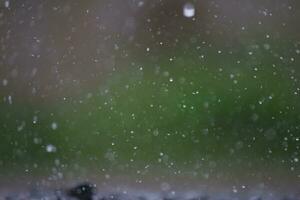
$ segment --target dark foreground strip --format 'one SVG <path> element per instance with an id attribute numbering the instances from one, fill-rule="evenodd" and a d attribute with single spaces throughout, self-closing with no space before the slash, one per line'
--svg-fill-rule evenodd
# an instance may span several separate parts
<path id="1" fill-rule="evenodd" d="M 177 194 L 173 192 L 156 192 L 141 192 L 141 191 L 117 193 L 102 193 L 96 191 L 96 185 L 88 183 L 83 183 L 76 186 L 66 190 L 40 191 L 34 190 L 28 193 L 16 194 L 8 195 L 3 198 L 6 200 L 300 200 L 300 193 L 287 195 L 283 194 L 278 194 L 270 192 L 266 192 L 264 193 L 260 192 L 257 194 L 250 194 L 246 197 L 238 194 L 232 195 L 223 193 L 217 193 L 212 195 L 208 195 L 201 193 L 194 192 L 190 193 L 183 193 Z"/>

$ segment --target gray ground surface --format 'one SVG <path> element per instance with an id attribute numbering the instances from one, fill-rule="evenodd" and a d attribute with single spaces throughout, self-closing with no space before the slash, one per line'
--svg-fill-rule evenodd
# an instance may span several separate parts
<path id="1" fill-rule="evenodd" d="M 177 186 L 173 188 L 169 183 L 161 183 L 159 186 L 160 189 L 153 189 L 153 187 L 145 188 L 136 188 L 128 186 L 110 185 L 100 185 L 85 183 L 80 184 L 63 185 L 55 187 L 43 185 L 40 185 L 23 187 L 19 184 L 16 188 L 6 185 L 1 185 L 0 195 L 0 199 L 13 200 L 39 199 L 50 200 L 76 199 L 83 200 L 91 200 L 95 199 L 100 200 L 210 200 L 236 200 L 240 199 L 259 200 L 300 200 L 300 192 L 296 188 L 284 191 L 279 188 L 275 189 L 271 189 L 262 185 L 262 184 L 248 188 L 243 186 L 226 187 L 222 188 L 218 187 L 207 187 L 203 186 L 202 188 L 194 189 L 187 189 L 183 187 L 181 189 Z"/>

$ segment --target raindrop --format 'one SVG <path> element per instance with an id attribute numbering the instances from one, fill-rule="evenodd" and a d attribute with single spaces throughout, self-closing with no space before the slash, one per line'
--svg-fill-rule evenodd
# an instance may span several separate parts
<path id="1" fill-rule="evenodd" d="M 7 0 L 4 2 L 4 6 L 7 8 L 9 8 L 10 4 L 11 3 Z"/>
<path id="2" fill-rule="evenodd" d="M 153 132 L 154 137 L 155 136 L 158 136 L 159 134 L 159 132 L 156 128 Z"/>
<path id="3" fill-rule="evenodd" d="M 161 183 L 160 187 L 162 191 L 167 191 L 171 189 L 171 187 L 169 183 L 168 183 L 165 182 Z"/>
<path id="4" fill-rule="evenodd" d="M 8 84 L 8 80 L 7 79 L 3 79 L 2 84 L 4 85 L 2 86 L 7 86 Z"/>
<path id="5" fill-rule="evenodd" d="M 194 16 L 195 14 L 195 8 L 193 4 L 191 3 L 186 3 L 183 7 L 183 15 L 188 18 L 190 18 Z"/>
<path id="6" fill-rule="evenodd" d="M 12 96 L 8 96 L 8 103 L 11 104 L 12 104 Z"/>
<path id="7" fill-rule="evenodd" d="M 238 191 L 236 187 L 234 186 L 233 185 L 232 191 L 233 193 L 237 193 Z"/>
<path id="8" fill-rule="evenodd" d="M 56 122 L 52 122 L 51 126 L 52 130 L 56 130 L 58 128 L 58 124 Z"/>
<path id="9" fill-rule="evenodd" d="M 38 119 L 38 117 L 37 116 L 33 116 L 33 118 L 32 123 L 35 124 L 37 123 Z"/>
<path id="10" fill-rule="evenodd" d="M 46 146 L 46 151 L 49 153 L 57 152 L 55 151 L 57 150 L 55 146 L 51 144 L 49 144 Z"/>

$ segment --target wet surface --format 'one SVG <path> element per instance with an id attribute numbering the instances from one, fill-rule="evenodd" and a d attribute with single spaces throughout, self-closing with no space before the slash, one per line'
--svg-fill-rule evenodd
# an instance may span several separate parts
<path id="1" fill-rule="evenodd" d="M 236 200 L 240 199 L 257 200 L 300 200 L 300 193 L 296 191 L 292 192 L 284 192 L 261 188 L 249 189 L 234 187 L 230 190 L 221 189 L 214 188 L 210 190 L 215 192 L 211 192 L 203 190 L 193 190 L 171 189 L 167 183 L 159 190 L 153 190 L 145 188 L 141 189 L 126 187 L 121 187 L 101 188 L 95 184 L 92 184 L 87 182 L 83 182 L 66 188 L 60 189 L 41 187 L 32 188 L 28 190 L 24 191 L 13 192 L 13 189 L 8 192 L 1 191 L 0 195 L 0 199 L 13 200 L 39 199 L 44 200 L 93 200 L 211 200 Z M 246 191 L 239 191 L 243 189 Z"/>

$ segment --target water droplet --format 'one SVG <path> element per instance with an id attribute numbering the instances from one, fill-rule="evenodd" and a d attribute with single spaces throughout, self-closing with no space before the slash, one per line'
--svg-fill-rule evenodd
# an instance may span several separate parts
<path id="1" fill-rule="evenodd" d="M 7 0 L 4 2 L 4 6 L 7 8 L 9 8 L 10 4 L 11 3 Z"/>
<path id="2" fill-rule="evenodd" d="M 56 122 L 52 122 L 51 126 L 52 130 L 56 130 L 58 128 L 58 124 Z"/>
<path id="3" fill-rule="evenodd" d="M 32 123 L 35 124 L 37 123 L 38 119 L 38 117 L 37 116 L 33 116 L 33 118 Z"/>
<path id="4" fill-rule="evenodd" d="M 158 128 L 157 130 L 156 128 L 153 132 L 154 137 L 155 136 L 158 136 L 159 134 Z"/>
<path id="5" fill-rule="evenodd" d="M 12 96 L 8 96 L 8 102 L 11 106 L 12 102 Z"/>
<path id="6" fill-rule="evenodd" d="M 49 144 L 46 146 L 46 151 L 49 153 L 57 152 L 55 151 L 57 150 L 55 146 L 51 144 Z"/>
<path id="7" fill-rule="evenodd" d="M 183 15 L 188 18 L 190 18 L 194 16 L 195 14 L 195 8 L 193 4 L 191 3 L 186 3 L 183 7 Z"/>
<path id="8" fill-rule="evenodd" d="M 8 80 L 7 79 L 3 79 L 2 82 L 3 86 L 7 86 L 8 84 Z"/>
<path id="9" fill-rule="evenodd" d="M 234 185 L 232 191 L 233 193 L 237 193 L 238 191 L 236 187 Z"/>

